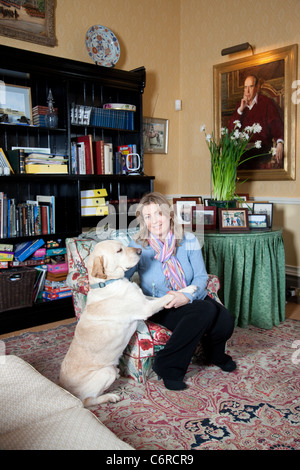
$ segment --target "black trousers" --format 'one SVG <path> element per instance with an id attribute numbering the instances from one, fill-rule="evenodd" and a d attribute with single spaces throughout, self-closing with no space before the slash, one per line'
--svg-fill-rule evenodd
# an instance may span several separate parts
<path id="1" fill-rule="evenodd" d="M 183 380 L 185 374 L 189 365 L 194 352 L 201 339 L 204 350 L 204 353 L 208 362 L 216 365 L 221 364 L 227 361 L 229 357 L 225 353 L 225 348 L 226 342 L 232 335 L 234 328 L 234 319 L 228 310 L 221 304 L 207 295 L 204 300 L 195 300 L 191 303 L 178 308 L 164 309 L 151 317 L 151 321 L 155 322 L 167 328 L 172 331 L 172 335 L 162 350 L 157 353 L 155 361 L 160 372 L 163 377 L 172 380 Z"/>

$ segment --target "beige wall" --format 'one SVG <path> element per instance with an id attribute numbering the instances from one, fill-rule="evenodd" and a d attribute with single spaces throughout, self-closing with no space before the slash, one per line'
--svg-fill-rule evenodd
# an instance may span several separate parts
<path id="1" fill-rule="evenodd" d="M 88 62 L 92 62 L 85 49 L 85 33 L 92 24 L 102 24 L 113 30 L 120 42 L 121 57 L 116 67 L 129 70 L 144 65 L 147 71 L 147 80 L 144 98 L 144 115 L 169 119 L 169 149 L 167 155 L 145 155 L 145 172 L 156 176 L 155 188 L 167 194 L 210 194 L 210 182 L 209 155 L 199 126 L 205 123 L 209 130 L 213 125 L 213 65 L 232 59 L 220 56 L 222 48 L 248 41 L 254 46 L 257 53 L 300 42 L 300 0 L 238 0 L 150 0 L 61 0 L 56 0 L 56 27 L 57 47 L 51 48 L 0 36 L 0 43 L 11 46 Z M 274 223 L 284 224 L 284 235 L 286 243 L 286 263 L 293 267 L 300 267 L 300 220 L 299 216 L 300 200 L 300 170 L 298 164 L 296 181 L 254 182 L 246 184 L 245 190 L 255 197 L 276 202 Z M 296 156 L 300 150 L 299 127 L 300 119 L 298 105 L 297 113 L 298 123 L 297 129 Z M 182 112 L 175 111 L 175 99 L 182 99 Z"/>
<path id="2" fill-rule="evenodd" d="M 182 0 L 181 5 L 181 60 L 180 64 L 181 78 L 180 89 L 183 102 L 183 110 L 180 114 L 180 156 L 186 155 L 186 148 L 189 152 L 188 166 L 184 159 L 180 159 L 181 163 L 179 187 L 182 193 L 210 194 L 209 175 L 209 157 L 203 135 L 199 131 L 199 126 L 205 123 L 209 131 L 213 125 L 213 65 L 249 55 L 252 51 L 236 54 L 232 57 L 221 56 L 221 50 L 226 47 L 246 42 L 254 46 L 256 53 L 300 43 L 300 0 L 254 0 L 250 3 L 246 0 Z M 299 160 L 300 152 L 300 104 L 297 109 L 296 168 L 296 181 L 250 182 L 244 185 L 243 191 L 260 200 L 274 200 L 274 224 L 283 225 L 286 251 L 286 265 L 294 267 L 300 267 L 300 170 Z M 278 204 L 277 198 L 287 198 Z M 298 62 L 298 78 L 300 78 L 299 67 Z"/>

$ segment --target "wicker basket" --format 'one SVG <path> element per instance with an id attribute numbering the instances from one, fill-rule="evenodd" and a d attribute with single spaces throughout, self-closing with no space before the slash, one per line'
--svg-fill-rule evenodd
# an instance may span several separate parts
<path id="1" fill-rule="evenodd" d="M 33 268 L 20 268 L 4 269 L 0 271 L 0 312 L 4 311 L 32 306 L 34 285 L 36 274 L 36 270 Z"/>

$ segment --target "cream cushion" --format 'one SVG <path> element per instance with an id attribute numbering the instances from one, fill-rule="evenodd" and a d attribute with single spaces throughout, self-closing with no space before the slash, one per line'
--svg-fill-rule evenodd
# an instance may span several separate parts
<path id="1" fill-rule="evenodd" d="M 132 447 L 123 442 L 101 423 L 93 413 L 84 408 L 81 401 L 43 376 L 30 365 L 17 356 L 0 356 L 0 448 L 6 450 L 100 450 L 133 450 Z"/>

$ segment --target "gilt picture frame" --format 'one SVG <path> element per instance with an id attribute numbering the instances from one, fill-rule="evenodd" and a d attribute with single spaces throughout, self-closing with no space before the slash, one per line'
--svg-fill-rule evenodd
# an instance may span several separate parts
<path id="1" fill-rule="evenodd" d="M 254 158 L 250 169 L 238 169 L 238 175 L 239 179 L 258 180 L 295 180 L 296 145 L 296 115 L 297 93 L 297 60 L 298 48 L 295 44 L 285 47 L 269 51 L 216 65 L 213 68 L 214 98 L 214 129 L 215 135 L 220 135 L 221 127 L 227 127 L 228 121 L 233 114 L 242 98 L 245 78 L 250 75 L 255 75 L 259 78 L 258 91 L 274 101 L 283 122 L 284 130 L 284 137 L 283 141 L 284 149 L 282 162 L 278 165 L 271 153 L 265 158 L 266 162 L 263 166 L 259 161 L 260 157 Z M 258 154 L 262 153 L 257 149 Z"/>
<path id="2" fill-rule="evenodd" d="M 7 0 L 0 6 L 0 35 L 47 46 L 52 47 L 56 46 L 55 27 L 55 0 L 40 0 L 38 7 L 29 4 L 24 4 L 17 0 L 13 1 Z"/>

